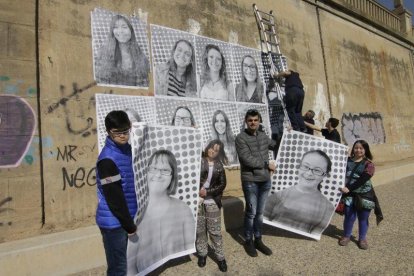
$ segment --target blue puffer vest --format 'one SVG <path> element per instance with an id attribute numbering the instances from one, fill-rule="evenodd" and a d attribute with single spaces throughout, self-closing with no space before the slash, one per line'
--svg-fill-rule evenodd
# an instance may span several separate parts
<path id="1" fill-rule="evenodd" d="M 116 144 L 113 140 L 107 137 L 105 143 L 105 145 L 100 154 L 97 162 L 103 159 L 109 159 L 113 161 L 117 167 L 120 173 L 123 191 L 131 217 L 134 217 L 137 211 L 137 203 L 134 182 L 134 176 L 132 166 L 131 146 L 128 144 L 120 146 Z M 96 223 L 100 228 L 111 229 L 121 227 L 120 223 L 117 218 L 113 215 L 108 206 L 102 190 L 101 182 L 98 171 L 96 169 L 98 205 L 96 212 Z"/>

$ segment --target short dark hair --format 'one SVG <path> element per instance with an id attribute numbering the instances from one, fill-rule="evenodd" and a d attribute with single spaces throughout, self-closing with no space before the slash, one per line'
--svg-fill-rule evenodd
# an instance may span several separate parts
<path id="1" fill-rule="evenodd" d="M 107 131 L 114 129 L 123 130 L 131 128 L 131 123 L 128 116 L 126 112 L 121 110 L 114 110 L 110 112 L 109 112 L 105 118 L 105 127 Z"/>
<path id="2" fill-rule="evenodd" d="M 331 117 L 330 119 L 329 117 L 328 123 L 329 121 L 331 125 L 334 129 L 335 128 L 338 126 L 339 122 L 339 120 L 335 118 Z"/>
<path id="3" fill-rule="evenodd" d="M 158 160 L 161 156 L 165 156 L 170 167 L 171 167 L 172 173 L 171 181 L 168 187 L 167 188 L 167 195 L 171 195 L 175 194 L 177 189 L 178 183 L 178 178 L 177 163 L 176 159 L 174 155 L 171 151 L 165 149 L 161 149 L 153 153 L 148 162 L 148 167 L 154 162 Z"/>
<path id="4" fill-rule="evenodd" d="M 251 109 L 247 110 L 247 111 L 245 115 L 245 120 L 246 122 L 248 117 L 253 117 L 257 116 L 259 117 L 259 121 L 262 122 L 262 118 L 260 112 L 258 110 L 254 109 Z"/>

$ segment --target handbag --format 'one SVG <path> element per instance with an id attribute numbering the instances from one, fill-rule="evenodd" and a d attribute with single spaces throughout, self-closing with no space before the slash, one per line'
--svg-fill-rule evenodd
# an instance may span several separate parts
<path id="1" fill-rule="evenodd" d="M 335 210 L 336 213 L 342 216 L 343 214 L 344 216 L 345 207 L 345 203 L 341 200 L 340 200 Z"/>

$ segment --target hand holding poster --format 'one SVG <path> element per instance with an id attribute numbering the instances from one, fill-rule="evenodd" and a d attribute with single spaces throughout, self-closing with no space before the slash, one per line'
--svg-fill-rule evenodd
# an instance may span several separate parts
<path id="1" fill-rule="evenodd" d="M 271 225 L 319 240 L 322 233 L 328 225 L 341 196 L 339 189 L 344 184 L 347 158 L 347 147 L 343 145 L 317 137 L 294 131 L 284 133 L 276 161 L 277 165 L 276 172 L 272 178 L 272 190 L 266 202 L 264 214 L 264 222 Z"/>
<path id="2" fill-rule="evenodd" d="M 139 209 L 136 219 L 138 228 L 137 233 L 138 239 L 134 241 L 130 238 L 128 246 L 128 275 L 145 275 L 164 263 L 168 260 L 195 252 L 195 222 L 198 200 L 199 172 L 201 153 L 201 131 L 192 128 L 154 127 L 141 123 L 134 123 L 132 130 L 133 165 L 137 198 Z"/>

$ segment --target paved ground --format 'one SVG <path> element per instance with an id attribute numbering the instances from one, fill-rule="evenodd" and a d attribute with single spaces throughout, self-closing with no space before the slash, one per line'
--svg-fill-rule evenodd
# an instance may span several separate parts
<path id="1" fill-rule="evenodd" d="M 245 253 L 241 244 L 241 229 L 224 233 L 224 246 L 229 269 L 226 275 L 366 275 L 414 275 L 414 177 L 410 177 L 394 183 L 380 186 L 375 189 L 379 198 L 385 219 L 378 227 L 375 223 L 375 217 L 373 213 L 370 220 L 371 224 L 368 234 L 369 249 L 365 251 L 358 248 L 355 242 L 343 247 L 338 246 L 337 241 L 342 232 L 342 217 L 334 215 L 330 225 L 325 231 L 320 241 L 315 241 L 277 228 L 265 227 L 263 240 L 273 249 L 274 255 L 268 256 L 259 253 L 259 257 L 251 258 Z M 202 269 L 197 267 L 197 258 L 193 255 L 171 261 L 150 275 L 222 275 L 216 264 L 211 258 L 207 258 L 207 265 Z M 76 276 L 97 275 L 105 275 L 105 267 L 101 267 L 96 269 L 76 274 Z M 355 226 L 353 235 L 357 235 L 357 224 Z"/>

